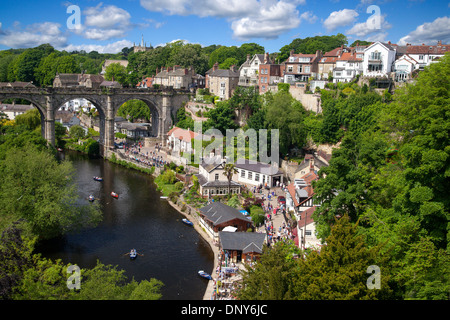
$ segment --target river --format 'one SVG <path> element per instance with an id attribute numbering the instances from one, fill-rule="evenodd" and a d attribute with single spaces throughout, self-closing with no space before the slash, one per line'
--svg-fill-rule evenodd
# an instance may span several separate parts
<path id="1" fill-rule="evenodd" d="M 213 253 L 208 243 L 192 228 L 182 223 L 183 216 L 165 200 L 161 199 L 151 176 L 114 164 L 103 159 L 91 159 L 87 156 L 76 152 L 68 151 L 58 154 L 61 159 L 69 159 L 75 168 L 80 201 L 86 201 L 91 193 L 100 201 L 104 219 L 97 227 L 84 230 L 78 233 L 66 235 L 60 238 L 47 241 L 38 247 L 38 251 L 45 257 L 53 259 L 61 259 L 65 263 L 77 264 L 80 268 L 90 268 L 96 265 L 97 260 L 106 265 L 112 265 L 124 270 L 129 278 L 133 277 L 138 281 L 146 279 L 155 278 L 163 282 L 162 300 L 202 300 L 208 282 L 197 275 L 198 270 L 212 270 L 214 258 Z M 132 261 L 123 254 L 129 251 L 134 248 L 143 255 Z M 111 190 L 119 194 L 119 199 L 115 199 L 110 196 Z M 103 176 L 103 182 L 94 181 L 93 176 Z"/>

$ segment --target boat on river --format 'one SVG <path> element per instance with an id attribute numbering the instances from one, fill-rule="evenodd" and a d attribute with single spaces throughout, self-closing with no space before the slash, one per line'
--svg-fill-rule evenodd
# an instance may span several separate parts
<path id="1" fill-rule="evenodd" d="M 137 257 L 137 253 L 136 249 L 133 249 L 131 250 L 129 255 L 131 260 L 133 260 Z"/>
<path id="2" fill-rule="evenodd" d="M 103 181 L 103 178 L 96 176 L 95 176 L 92 178 L 96 181 Z"/>
<path id="3" fill-rule="evenodd" d="M 117 193 L 113 192 L 111 192 L 111 196 L 114 198 L 118 199 L 119 197 L 119 195 Z"/>
<path id="4" fill-rule="evenodd" d="M 184 219 L 183 217 L 182 222 L 186 224 L 186 225 L 193 226 L 193 223 L 187 219 L 185 217 Z"/>
<path id="5" fill-rule="evenodd" d="M 204 271 L 203 270 L 199 270 L 201 271 L 198 271 L 198 275 L 203 278 L 210 280 L 212 280 L 212 279 L 211 275 L 210 275 Z"/>
<path id="6" fill-rule="evenodd" d="M 90 202 L 94 202 L 95 198 L 93 195 L 90 195 L 88 199 Z"/>

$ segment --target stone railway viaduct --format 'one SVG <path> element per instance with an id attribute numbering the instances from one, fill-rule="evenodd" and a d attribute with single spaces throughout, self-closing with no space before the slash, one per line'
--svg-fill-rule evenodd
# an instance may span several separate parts
<path id="1" fill-rule="evenodd" d="M 68 101 L 79 98 L 84 98 L 92 103 L 99 112 L 100 122 L 100 137 L 99 142 L 102 155 L 106 155 L 107 151 L 114 147 L 114 119 L 120 106 L 127 101 L 135 99 L 140 100 L 146 103 L 150 109 L 152 114 L 152 136 L 159 138 L 163 144 L 166 140 L 166 135 L 176 118 L 176 112 L 183 104 L 183 102 L 188 102 L 191 94 L 186 90 L 175 90 L 171 88 L 163 89 L 106 88 L 94 89 L 80 87 L 58 88 L 46 87 L 48 88 L 39 88 L 35 87 L 29 88 L 0 87 L 0 101 L 12 98 L 18 98 L 27 100 L 35 106 L 39 111 L 41 116 L 42 134 L 49 144 L 55 145 L 55 112 L 64 104 Z"/>

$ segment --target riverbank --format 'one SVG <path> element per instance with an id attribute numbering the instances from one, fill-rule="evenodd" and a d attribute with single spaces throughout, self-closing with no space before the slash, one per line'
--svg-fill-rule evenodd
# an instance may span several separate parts
<path id="1" fill-rule="evenodd" d="M 215 271 L 218 264 L 218 259 L 219 251 L 218 247 L 214 244 L 213 239 L 206 234 L 205 230 L 201 227 L 198 220 L 198 216 L 196 213 L 196 209 L 186 204 L 190 208 L 187 210 L 182 210 L 182 207 L 171 201 L 167 197 L 166 201 L 167 200 L 171 206 L 189 220 L 193 222 L 193 227 L 197 232 L 209 245 L 212 251 L 213 251 L 214 259 L 213 267 L 210 273 L 214 278 Z M 104 158 L 107 160 L 125 167 L 143 172 L 152 175 L 155 179 L 160 174 L 161 170 L 155 170 L 156 168 L 152 166 L 153 170 L 152 170 L 138 163 L 133 162 L 133 161 L 122 156 L 119 150 L 118 152 L 112 152 L 112 156 L 108 158 Z M 212 295 L 214 291 L 214 281 L 209 281 L 202 300 L 210 300 Z M 192 212 L 194 214 L 189 214 Z"/>
<path id="2" fill-rule="evenodd" d="M 190 211 L 195 213 L 193 214 L 189 214 L 181 210 L 181 207 L 171 201 L 167 199 L 170 205 L 184 216 L 193 223 L 193 227 L 204 240 L 209 244 L 214 255 L 214 261 L 213 268 L 210 273 L 214 279 L 215 270 L 218 265 L 218 259 L 219 251 L 218 247 L 214 244 L 213 240 L 207 235 L 204 229 L 202 229 L 198 222 L 198 217 L 196 214 L 195 209 L 192 208 Z M 214 290 L 214 281 L 209 281 L 204 295 L 203 300 L 210 300 Z"/>

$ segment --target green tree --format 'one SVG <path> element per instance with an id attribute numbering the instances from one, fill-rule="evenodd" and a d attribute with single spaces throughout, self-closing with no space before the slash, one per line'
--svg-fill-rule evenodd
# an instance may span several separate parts
<path id="1" fill-rule="evenodd" d="M 85 130 L 81 126 L 77 125 L 73 125 L 69 130 L 69 135 L 73 138 L 77 140 L 79 140 L 85 138 L 86 134 Z"/>
<path id="2" fill-rule="evenodd" d="M 105 79 L 109 81 L 116 81 L 120 83 L 122 85 L 127 85 L 128 81 L 127 76 L 127 70 L 124 66 L 119 63 L 113 63 L 107 66 L 105 72 Z"/>
<path id="3" fill-rule="evenodd" d="M 231 193 L 231 183 L 233 176 L 233 175 L 238 173 L 238 171 L 235 167 L 235 165 L 231 163 L 226 163 L 223 170 L 223 175 L 225 175 L 228 181 L 228 194 L 230 197 Z"/>
<path id="4" fill-rule="evenodd" d="M 73 168 L 69 162 L 58 163 L 52 154 L 47 150 L 40 150 L 38 146 L 29 143 L 22 147 L 13 147 L 7 150 L 4 159 L 0 161 L 0 171 L 2 178 L 2 183 L 0 187 L 0 216 L 15 220 L 23 219 L 34 235 L 38 235 L 43 238 L 49 238 L 85 227 L 95 225 L 100 220 L 101 214 L 96 205 L 78 205 L 76 187 L 73 183 Z"/>
<path id="5" fill-rule="evenodd" d="M 304 260 L 299 260 L 298 274 L 294 279 L 295 297 L 302 300 L 354 300 L 377 299 L 390 299 L 394 293 L 390 287 L 391 276 L 388 262 L 380 253 L 380 246 L 368 248 L 362 235 L 357 235 L 357 226 L 350 222 L 349 216 L 343 216 L 335 222 L 330 235 L 326 241 L 326 246 L 322 247 L 320 251 L 311 251 Z M 368 288 L 367 281 L 370 275 L 367 271 L 368 267 L 375 265 L 380 269 L 379 288 Z"/>
<path id="6" fill-rule="evenodd" d="M 243 284 L 238 291 L 237 296 L 239 300 L 281 300 L 296 299 L 292 291 L 293 287 L 293 283 L 292 279 L 297 276 L 297 267 L 298 263 L 293 257 L 299 254 L 299 249 L 291 242 L 286 243 L 282 242 L 278 242 L 271 248 L 264 247 L 261 257 L 257 264 L 253 268 L 245 264 L 245 269 L 242 273 Z"/>
<path id="7" fill-rule="evenodd" d="M 26 129 L 31 130 L 33 130 L 41 126 L 41 116 L 39 111 L 36 107 L 27 111 L 23 114 L 16 116 L 15 120 L 17 125 L 23 125 Z"/>

